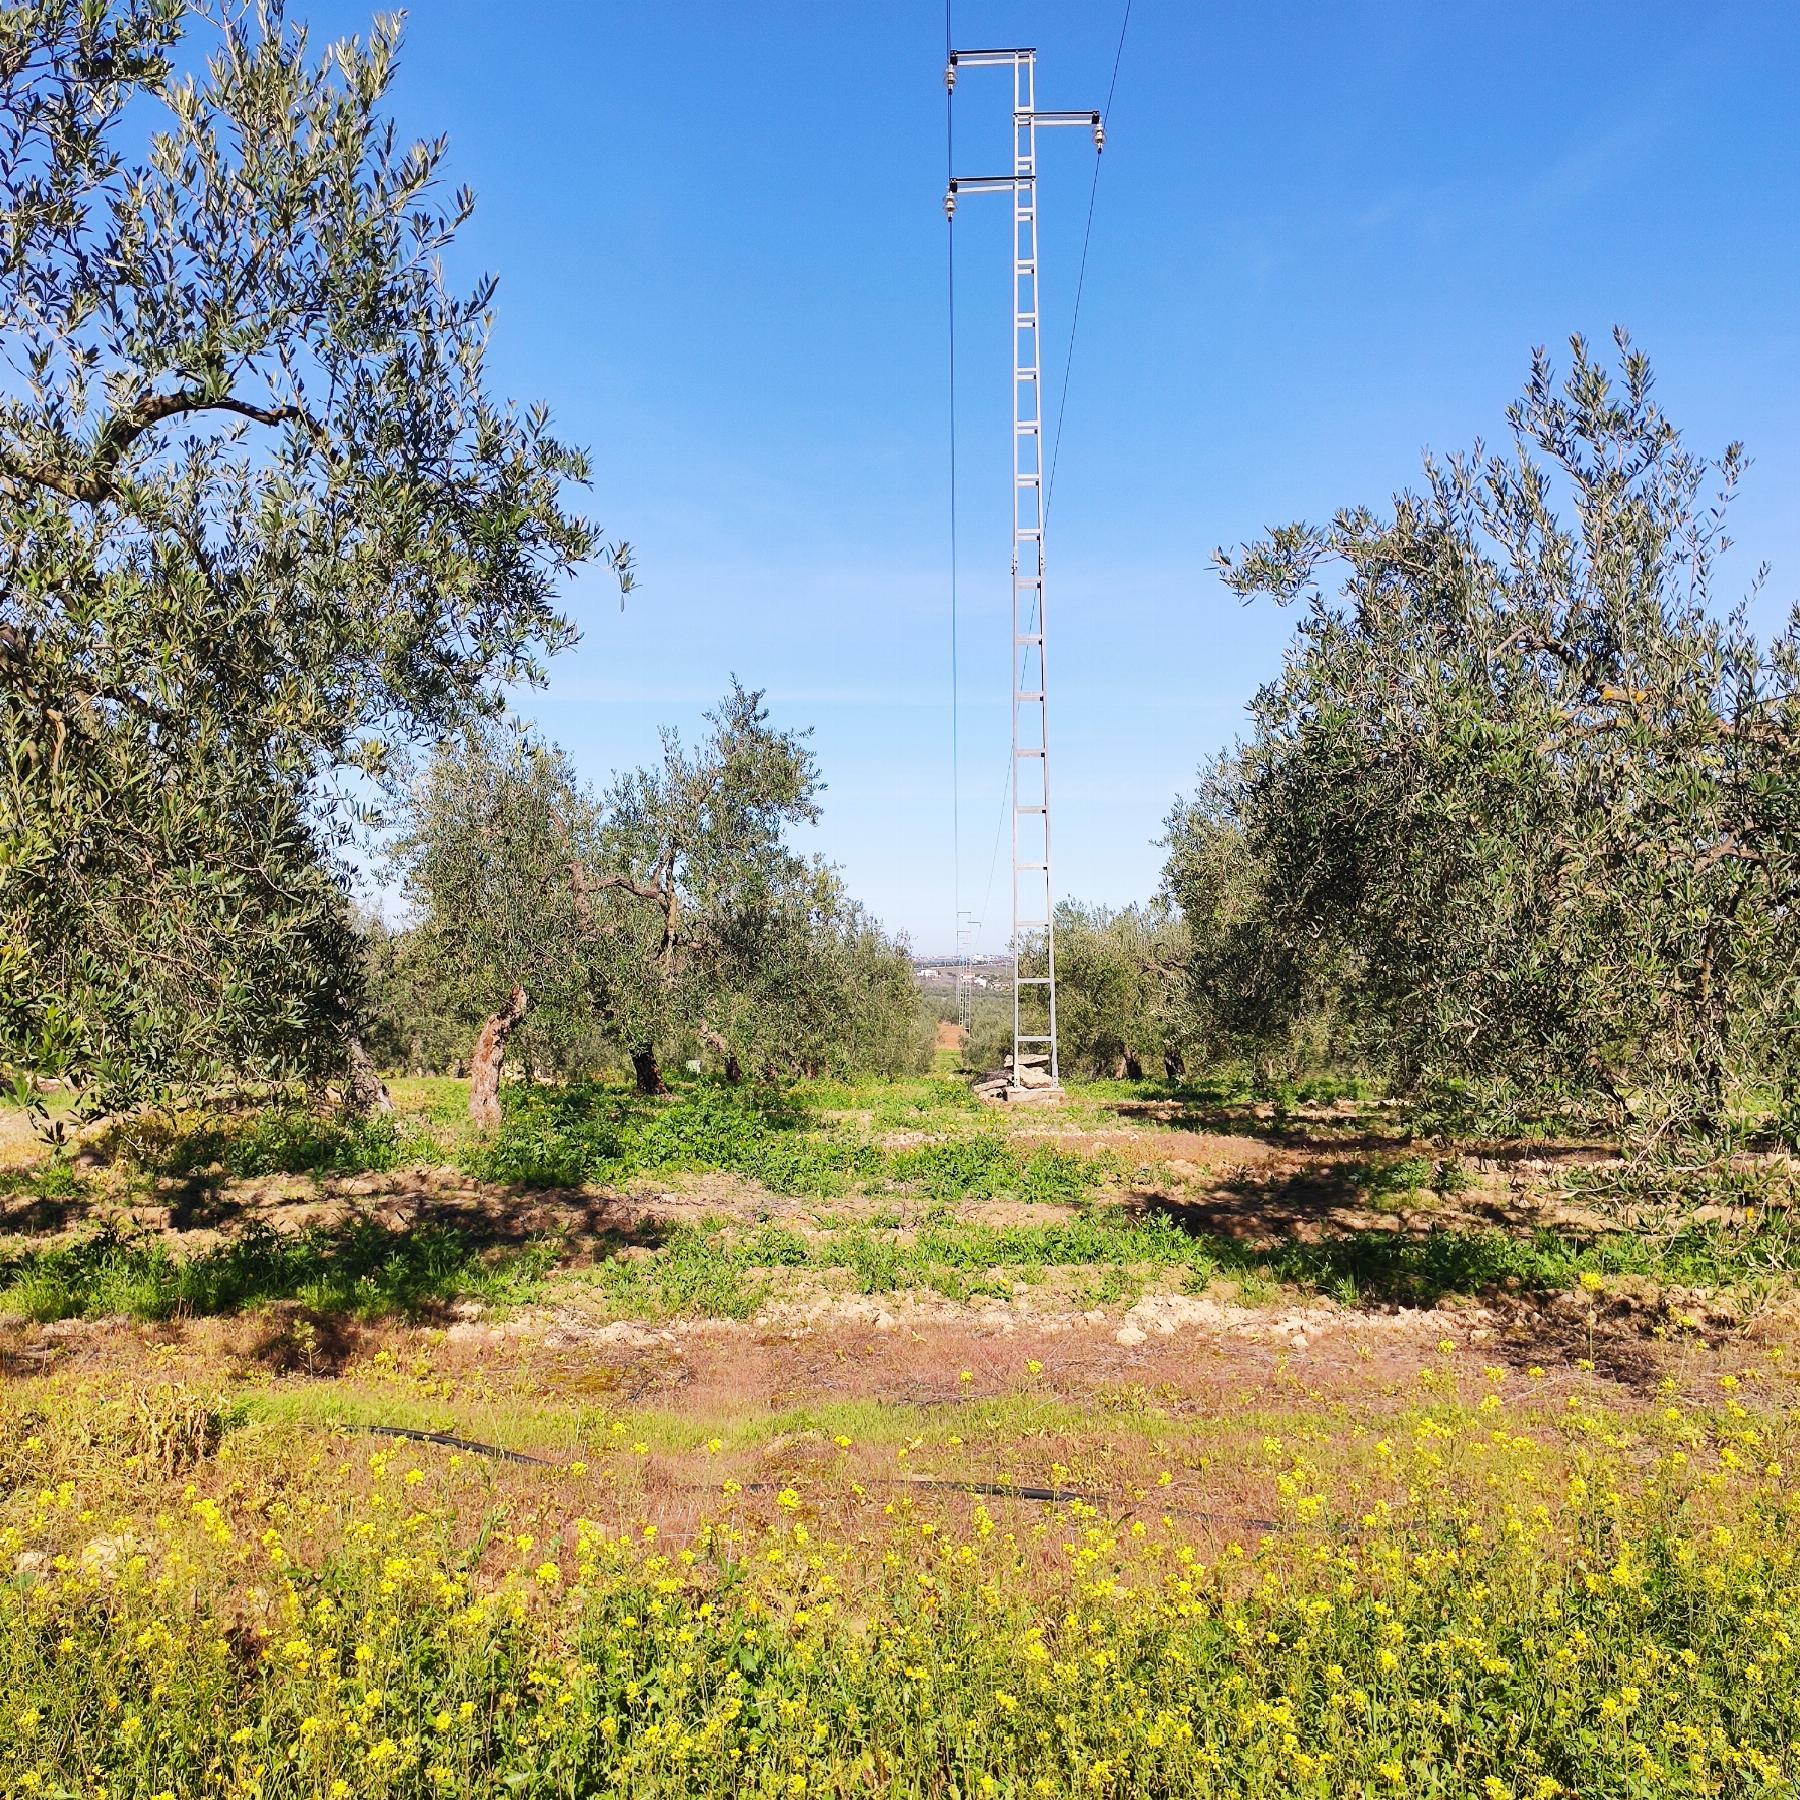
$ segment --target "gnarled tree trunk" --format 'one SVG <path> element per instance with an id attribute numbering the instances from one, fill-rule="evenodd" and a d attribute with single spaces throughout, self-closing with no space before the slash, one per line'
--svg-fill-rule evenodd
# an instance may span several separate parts
<path id="1" fill-rule="evenodd" d="M 360 1039 L 353 1036 L 348 1045 L 348 1076 L 345 1095 L 346 1101 L 351 1110 L 358 1112 L 392 1113 L 393 1105 L 390 1094 Z"/>
<path id="2" fill-rule="evenodd" d="M 504 1006 L 485 1021 L 477 1040 L 470 1067 L 469 1115 L 473 1124 L 480 1128 L 496 1127 L 500 1120 L 498 1088 L 508 1037 L 529 1012 L 529 999 L 522 986 L 514 985 Z"/>
<path id="3" fill-rule="evenodd" d="M 722 1058 L 724 1079 L 727 1083 L 735 1085 L 742 1081 L 743 1073 L 740 1058 L 727 1040 L 711 1027 L 702 1024 L 698 1033 L 702 1042 Z"/>
<path id="4" fill-rule="evenodd" d="M 630 1054 L 638 1093 L 645 1096 L 653 1096 L 665 1094 L 669 1091 L 661 1073 L 653 1045 L 646 1043 L 633 1049 Z"/>

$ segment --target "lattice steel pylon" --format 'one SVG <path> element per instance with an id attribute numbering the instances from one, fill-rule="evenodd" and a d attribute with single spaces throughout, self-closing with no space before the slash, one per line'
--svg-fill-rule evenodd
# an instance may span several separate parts
<path id="1" fill-rule="evenodd" d="M 955 976 L 955 991 L 958 1025 L 967 1040 L 973 1025 L 971 952 L 979 923 L 966 908 L 957 914 L 957 958 Z"/>
<path id="2" fill-rule="evenodd" d="M 953 222 L 961 194 L 1001 191 L 1012 195 L 1013 417 L 1013 524 L 1010 676 L 1012 735 L 1011 763 L 1013 1044 L 1009 1086 L 1059 1086 L 1049 762 L 1043 427 L 1039 308 L 1036 134 L 1041 126 L 1083 126 L 1092 130 L 1097 153 L 1105 146 L 1101 113 L 1039 111 L 1035 104 L 1035 48 L 952 51 L 944 80 L 953 95 L 961 68 L 1009 66 L 1013 74 L 1013 168 L 1010 175 L 950 178 L 944 205 Z M 1042 974 L 1025 972 L 1041 959 Z"/>

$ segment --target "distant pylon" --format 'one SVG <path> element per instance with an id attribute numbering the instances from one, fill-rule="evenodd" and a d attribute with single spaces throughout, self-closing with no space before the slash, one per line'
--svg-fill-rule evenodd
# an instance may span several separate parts
<path id="1" fill-rule="evenodd" d="M 973 939 L 979 923 L 965 910 L 958 914 L 957 943 L 957 957 L 955 979 L 957 1022 L 966 1039 L 972 1030 L 972 1011 L 971 954 Z"/>

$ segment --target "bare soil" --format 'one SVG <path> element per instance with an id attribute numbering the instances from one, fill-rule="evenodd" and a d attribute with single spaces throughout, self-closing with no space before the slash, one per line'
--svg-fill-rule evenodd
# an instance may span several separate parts
<path id="1" fill-rule="evenodd" d="M 1113 1493 L 1143 1491 L 1174 1465 L 1166 1502 L 1243 1518 L 1272 1503 L 1254 1451 L 1273 1407 L 1322 1407 L 1379 1426 L 1418 1404 L 1426 1381 L 1474 1386 L 1503 1379 L 1553 1405 L 1584 1394 L 1648 1408 L 1667 1394 L 1715 1398 L 1722 1374 L 1784 1382 L 1800 1332 L 1791 1308 L 1770 1306 L 1746 1320 L 1706 1295 L 1609 1280 L 1604 1292 L 1449 1300 L 1428 1308 L 1351 1306 L 1279 1293 L 1264 1304 L 1222 1280 L 1198 1294 L 1155 1290 L 1109 1305 L 1085 1305 L 1062 1274 L 967 1303 L 928 1293 L 857 1295 L 827 1277 L 782 1272 L 752 1320 L 612 1318 L 581 1271 L 604 1258 L 650 1256 L 671 1224 L 706 1218 L 816 1232 L 832 1222 L 898 1215 L 903 1240 L 924 1219 L 926 1204 L 893 1194 L 802 1202 L 720 1175 L 635 1183 L 622 1192 L 507 1190 L 441 1168 L 341 1179 L 177 1182 L 54 1203 L 0 1195 L 0 1231 L 77 1232 L 113 1215 L 188 1252 L 255 1221 L 285 1231 L 367 1215 L 397 1229 L 449 1221 L 496 1245 L 553 1233 L 565 1240 L 569 1273 L 554 1279 L 542 1303 L 500 1318 L 466 1302 L 431 1320 L 369 1324 L 281 1305 L 237 1318 L 33 1323 L 0 1319 L 0 1378 L 177 1379 L 276 1398 L 324 1396 L 370 1418 L 420 1419 L 465 1436 L 582 1456 L 621 1419 L 655 1413 L 661 1433 L 617 1493 L 670 1522 L 706 1506 L 726 1475 L 748 1482 L 800 1481 L 827 1464 L 878 1492 L 914 1478 L 1049 1481 L 1054 1470 Z M 1484 1146 L 1471 1187 L 1374 1197 L 1347 1178 L 1357 1158 L 1398 1145 L 1383 1109 L 1320 1108 L 1316 1118 L 1203 1127 L 1171 1104 L 1122 1102 L 1118 1122 L 1090 1128 L 1035 1114 L 1016 1144 L 1112 1155 L 1129 1174 L 1109 1203 L 1258 1246 L 1366 1231 L 1406 1233 L 1600 1224 L 1552 1191 L 1559 1154 Z M 918 1410 L 920 1448 L 838 1443 L 827 1421 L 861 1405 Z M 958 1209 L 983 1224 L 1050 1223 L 1075 1209 L 990 1200 Z M 0 1160 L 31 1161 L 38 1146 L 15 1116 L 0 1114 Z M 724 1457 L 703 1448 L 714 1434 L 735 1439 Z"/>
<path id="2" fill-rule="evenodd" d="M 1104 1498 L 1113 1509 L 1177 1512 L 1228 1537 L 1263 1530 L 1278 1507 L 1268 1433 L 1299 1431 L 1317 1458 L 1359 1438 L 1396 1431 L 1435 1393 L 1482 1394 L 1499 1382 L 1547 1414 L 1591 1401 L 1645 1415 L 1672 1399 L 1712 1403 L 1726 1373 L 1787 1400 L 1792 1380 L 1768 1354 L 1794 1341 L 1791 1319 L 1765 1319 L 1750 1330 L 1654 1337 L 1630 1311 L 1603 1310 L 1591 1325 L 1503 1304 L 1357 1313 L 1322 1303 L 1264 1307 L 1178 1295 L 1080 1314 L 910 1299 L 884 1304 L 777 1305 L 753 1322 L 594 1323 L 575 1301 L 539 1307 L 506 1321 L 473 1316 L 434 1326 L 297 1320 L 289 1309 L 224 1320 L 0 1325 L 0 1378 L 90 1382 L 176 1381 L 287 1408 L 288 1429 L 324 1437 L 338 1418 L 433 1429 L 546 1458 L 549 1468 L 493 1464 L 495 1487 L 523 1500 L 576 1489 L 581 1512 L 681 1531 L 714 1508 L 724 1480 L 742 1485 L 747 1506 L 773 1507 L 775 1491 L 794 1487 L 836 1512 L 906 1503 L 928 1515 L 971 1503 L 955 1483 L 1042 1484 Z M 1002 1495 L 983 1502 L 1002 1516 L 1031 1509 Z M 450 1453 L 401 1443 L 413 1461 Z"/>

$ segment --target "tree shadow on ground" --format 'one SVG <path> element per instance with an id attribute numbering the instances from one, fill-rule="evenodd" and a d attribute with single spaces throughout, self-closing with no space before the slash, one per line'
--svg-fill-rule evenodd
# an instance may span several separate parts
<path id="1" fill-rule="evenodd" d="M 39 1194 L 27 1194 L 22 1197 L 0 1199 L 0 1234 L 45 1235 L 67 1230 L 90 1216 L 91 1202 L 84 1196 L 47 1196 Z"/>
<path id="2" fill-rule="evenodd" d="M 1287 1151 L 1333 1154 L 1373 1153 L 1431 1145 L 1504 1164 L 1541 1163 L 1547 1166 L 1585 1165 L 1617 1158 L 1617 1143 L 1571 1121 L 1559 1136 L 1492 1137 L 1467 1134 L 1445 1118 L 1423 1118 L 1402 1101 L 1359 1099 L 1271 1099 L 1213 1086 L 1180 1086 L 1097 1102 L 1126 1122 L 1160 1125 L 1172 1130 L 1228 1134 L 1249 1137 Z"/>
<path id="3" fill-rule="evenodd" d="M 1335 1113 L 1328 1109 L 1293 1113 L 1245 1102 L 1157 1101 L 1130 1100 L 1108 1103 L 1106 1108 L 1126 1123 L 1158 1125 L 1169 1130 L 1247 1137 L 1283 1150 L 1347 1154 L 1402 1149 L 1418 1140 L 1410 1127 L 1397 1120 L 1385 1123 L 1354 1113 Z"/>
<path id="4" fill-rule="evenodd" d="M 1348 1233 L 1418 1235 L 1443 1229 L 1518 1231 L 1536 1223 L 1510 1195 L 1476 1187 L 1446 1194 L 1425 1186 L 1381 1188 L 1381 1171 L 1356 1162 L 1320 1163 L 1293 1170 L 1240 1172 L 1202 1195 L 1140 1191 L 1131 1198 L 1131 1209 L 1145 1216 L 1164 1216 L 1191 1233 L 1213 1235 L 1268 1247 Z"/>
<path id="5" fill-rule="evenodd" d="M 1616 1384 L 1641 1392 L 1653 1391 L 1664 1374 L 1664 1362 L 1654 1341 L 1647 1341 L 1640 1327 L 1607 1318 L 1598 1329 L 1588 1329 L 1574 1319 L 1534 1310 L 1528 1322 L 1516 1318 L 1491 1341 L 1494 1360 L 1520 1371 L 1590 1363 L 1595 1373 Z"/>
<path id="6" fill-rule="evenodd" d="M 1220 1274 L 1235 1279 L 1278 1280 L 1350 1305 L 1431 1306 L 1452 1296 L 1476 1297 L 1565 1288 L 1577 1272 L 1581 1244 L 1523 1221 L 1503 1205 L 1479 1200 L 1454 1216 L 1409 1214 L 1372 1223 L 1342 1181 L 1309 1173 L 1273 1183 L 1240 1182 L 1197 1200 L 1143 1192 L 1130 1203 L 1139 1216 L 1166 1219 L 1195 1241 Z M 1435 1206 L 1440 1197 L 1426 1193 L 1420 1199 Z"/>
<path id="7" fill-rule="evenodd" d="M 38 1321 L 119 1314 L 142 1319 L 218 1316 L 283 1302 L 297 1302 L 315 1317 L 434 1319 L 448 1317 L 459 1299 L 507 1305 L 530 1299 L 542 1277 L 562 1260 L 567 1241 L 563 1233 L 532 1234 L 503 1215 L 481 1208 L 417 1209 L 401 1224 L 361 1213 L 283 1231 L 257 1218 L 204 1247 L 183 1255 L 159 1234 L 108 1224 L 81 1238 L 0 1255 L 0 1295 L 16 1313 Z M 657 1241 L 654 1228 L 617 1229 L 596 1217 L 582 1248 L 595 1257 Z"/>

